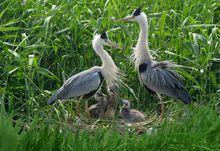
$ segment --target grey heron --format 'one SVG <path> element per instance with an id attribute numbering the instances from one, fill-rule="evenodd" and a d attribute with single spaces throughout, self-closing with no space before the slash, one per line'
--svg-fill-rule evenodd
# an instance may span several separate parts
<path id="1" fill-rule="evenodd" d="M 139 111 L 135 109 L 130 109 L 130 102 L 127 100 L 122 100 L 123 105 L 121 109 L 120 110 L 121 117 L 126 121 L 124 122 L 131 123 L 135 123 L 142 122 L 146 119 L 145 118 L 144 114 Z"/>
<path id="2" fill-rule="evenodd" d="M 138 70 L 139 74 L 139 77 L 140 81 L 146 89 L 155 94 L 157 94 L 158 97 L 161 102 L 161 116 L 163 116 L 164 111 L 164 107 L 161 95 L 162 94 L 178 99 L 182 101 L 186 104 L 190 104 L 192 101 L 191 97 L 188 92 L 185 88 L 181 78 L 172 68 L 175 67 L 173 64 L 167 61 L 158 62 L 152 59 L 152 57 L 149 51 L 148 38 L 148 24 L 147 15 L 143 12 L 142 12 L 140 7 L 136 9 L 135 9 L 131 16 L 116 20 L 117 21 L 134 21 L 138 23 L 140 28 L 139 36 L 138 41 L 136 45 L 133 49 L 132 60 L 134 61 L 136 70 Z"/>
<path id="3" fill-rule="evenodd" d="M 80 97 L 85 99 L 91 97 L 98 91 L 104 80 L 106 81 L 107 87 L 116 87 L 119 80 L 120 79 L 119 70 L 115 64 L 112 58 L 103 48 L 104 45 L 111 46 L 112 48 L 119 49 L 119 47 L 115 44 L 109 40 L 105 31 L 104 29 L 101 35 L 97 34 L 94 37 L 92 43 L 93 48 L 98 56 L 101 58 L 102 63 L 103 63 L 101 67 L 97 66 L 95 66 L 87 70 L 81 72 L 73 76 L 66 80 L 62 86 L 54 93 L 53 93 L 51 98 L 48 100 L 48 104 L 50 104 L 59 99 L 59 100 L 64 101 L 62 100 L 70 99 L 76 97 Z"/>

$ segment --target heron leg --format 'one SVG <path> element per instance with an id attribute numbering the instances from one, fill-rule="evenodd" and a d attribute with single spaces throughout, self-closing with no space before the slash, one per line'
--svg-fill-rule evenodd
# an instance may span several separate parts
<path id="1" fill-rule="evenodd" d="M 89 112 L 88 105 L 88 101 L 86 99 L 85 106 L 85 113 L 86 117 L 90 118 L 91 117 Z"/>
<path id="2" fill-rule="evenodd" d="M 158 93 L 156 93 L 160 101 L 161 107 L 160 114 L 160 118 L 163 119 L 165 110 L 165 108 L 161 95 Z"/>
<path id="3" fill-rule="evenodd" d="M 82 96 L 79 100 L 79 101 L 76 102 L 76 115 L 79 116 L 80 116 L 80 103 L 82 99 Z"/>
<path id="4" fill-rule="evenodd" d="M 108 104 L 108 100 L 107 95 L 105 98 L 104 96 L 100 102 L 99 111 L 100 109 L 100 116 L 99 114 L 100 118 L 105 118 L 105 115 L 107 110 Z"/>

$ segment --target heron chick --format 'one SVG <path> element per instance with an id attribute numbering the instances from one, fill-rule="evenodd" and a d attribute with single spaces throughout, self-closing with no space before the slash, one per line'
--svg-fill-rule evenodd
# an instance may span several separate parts
<path id="1" fill-rule="evenodd" d="M 120 110 L 121 117 L 125 120 L 126 123 L 135 123 L 142 122 L 146 119 L 145 118 L 144 114 L 139 111 L 135 109 L 130 109 L 130 102 L 127 100 L 122 100 L 123 105 L 121 109 Z"/>
<path id="2" fill-rule="evenodd" d="M 148 24 L 147 15 L 143 12 L 142 12 L 140 7 L 136 9 L 135 9 L 133 13 L 129 16 L 122 19 L 115 20 L 118 21 L 133 21 L 138 23 L 140 28 L 139 37 L 136 45 L 133 49 L 132 60 L 134 61 L 136 70 L 138 70 L 139 78 L 142 85 L 148 90 L 153 93 L 157 95 L 161 103 L 161 118 L 163 115 L 164 111 L 164 107 L 163 102 L 161 96 L 161 94 L 163 94 L 180 100 L 186 104 L 190 104 L 192 101 L 191 97 L 188 92 L 185 88 L 181 78 L 176 72 L 171 69 L 176 66 L 167 61 L 158 62 L 153 60 L 151 55 L 149 51 L 148 38 Z"/>
<path id="3" fill-rule="evenodd" d="M 98 101 L 99 102 L 93 105 L 91 105 L 88 109 L 88 105 L 86 103 L 86 106 L 85 111 L 87 116 L 93 118 L 99 118 L 112 119 L 114 117 L 117 104 L 117 98 L 116 93 L 112 92 L 113 91 L 108 91 L 108 95 L 107 96 L 102 93 L 100 91 L 96 93 L 95 96 L 96 101 Z"/>
<path id="4" fill-rule="evenodd" d="M 106 109 L 104 113 L 104 118 L 110 119 L 114 117 L 116 110 L 118 102 L 118 95 L 116 91 L 115 87 L 109 87 L 107 91 L 108 93 L 107 100 L 107 104 Z"/>
<path id="5" fill-rule="evenodd" d="M 101 35 L 98 34 L 94 36 L 92 43 L 93 48 L 97 55 L 101 58 L 102 62 L 102 66 L 101 67 L 97 66 L 95 66 L 87 70 L 81 72 L 71 77 L 64 82 L 63 86 L 56 91 L 48 101 L 48 105 L 53 103 L 58 99 L 62 101 L 67 99 L 76 98 L 74 97 L 88 98 L 92 97 L 99 89 L 105 79 L 106 83 L 107 83 L 107 87 L 116 86 L 119 81 L 120 76 L 119 75 L 119 70 L 115 64 L 112 58 L 103 48 L 104 45 L 113 47 L 111 48 L 119 49 L 119 47 L 108 39 L 107 33 L 106 33 L 104 29 Z"/>
<path id="6" fill-rule="evenodd" d="M 105 95 L 100 91 L 98 91 L 95 95 L 94 97 L 95 99 L 98 103 L 91 105 L 88 109 L 88 104 L 86 101 L 85 112 L 87 117 L 92 118 L 102 118 L 104 117 L 104 113 L 107 105 L 106 95 Z"/>

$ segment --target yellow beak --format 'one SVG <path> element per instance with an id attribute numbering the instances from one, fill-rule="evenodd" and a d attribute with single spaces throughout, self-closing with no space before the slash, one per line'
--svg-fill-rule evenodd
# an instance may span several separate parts
<path id="1" fill-rule="evenodd" d="M 118 45 L 107 39 L 106 43 L 110 46 L 115 49 L 121 49 Z"/>
<path id="2" fill-rule="evenodd" d="M 127 17 L 120 19 L 113 20 L 116 22 L 125 22 L 130 21 L 135 17 L 133 16 L 127 16 Z"/>

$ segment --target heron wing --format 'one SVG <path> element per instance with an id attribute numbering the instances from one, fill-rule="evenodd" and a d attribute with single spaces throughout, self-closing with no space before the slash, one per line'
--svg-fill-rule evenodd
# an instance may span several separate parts
<path id="1" fill-rule="evenodd" d="M 79 73 L 69 78 L 59 90 L 58 98 L 62 100 L 63 99 L 74 98 L 72 97 L 86 96 L 93 92 L 97 91 L 101 84 L 103 79 L 100 71 L 90 69 Z"/>
<path id="2" fill-rule="evenodd" d="M 140 76 L 141 80 L 147 89 L 149 89 L 152 91 L 169 96 L 182 100 L 185 103 L 189 103 L 191 102 L 191 98 L 185 88 L 184 88 L 182 80 L 180 76 L 169 68 L 168 62 L 153 62 L 148 64 L 142 65 L 142 70 L 140 72 Z"/>

